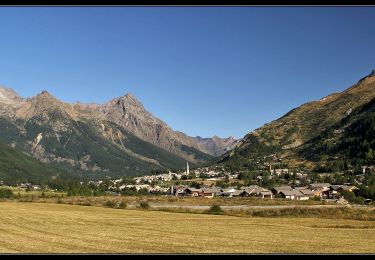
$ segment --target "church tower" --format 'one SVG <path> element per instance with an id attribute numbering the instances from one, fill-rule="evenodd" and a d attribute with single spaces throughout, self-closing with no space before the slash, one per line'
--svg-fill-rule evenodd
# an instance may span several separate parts
<path id="1" fill-rule="evenodd" d="M 189 165 L 187 161 L 186 173 L 188 176 L 190 172 L 189 171 Z"/>

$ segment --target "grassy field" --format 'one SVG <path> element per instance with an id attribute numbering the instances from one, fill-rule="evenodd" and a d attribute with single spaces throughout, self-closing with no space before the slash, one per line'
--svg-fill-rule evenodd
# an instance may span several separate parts
<path id="1" fill-rule="evenodd" d="M 30 253 L 375 253 L 375 221 L 342 220 L 309 218 L 258 218 L 200 214 L 176 213 L 155 211 L 127 210 L 69 205 L 41 203 L 0 202 L 0 252 L 5 253 L 17 252 Z"/>

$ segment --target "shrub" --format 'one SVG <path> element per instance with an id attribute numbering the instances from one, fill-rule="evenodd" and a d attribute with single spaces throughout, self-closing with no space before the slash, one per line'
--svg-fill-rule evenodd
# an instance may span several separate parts
<path id="1" fill-rule="evenodd" d="M 125 209 L 127 207 L 127 203 L 126 205 L 125 201 L 121 201 L 121 202 L 118 207 L 120 209 Z"/>
<path id="2" fill-rule="evenodd" d="M 360 196 L 357 197 L 354 198 L 354 200 L 353 198 L 351 202 L 355 204 L 363 205 L 364 203 L 364 198 Z"/>
<path id="3" fill-rule="evenodd" d="M 139 208 L 140 207 L 142 209 L 149 209 L 150 207 L 149 203 L 144 201 L 140 202 Z"/>
<path id="4" fill-rule="evenodd" d="M 115 208 L 116 206 L 116 202 L 114 201 L 109 200 L 105 202 L 104 205 L 106 207 L 111 208 Z"/>
<path id="5" fill-rule="evenodd" d="M 319 196 L 315 196 L 312 198 L 310 198 L 314 201 L 321 201 L 321 197 Z"/>
<path id="6" fill-rule="evenodd" d="M 222 214 L 223 212 L 220 206 L 218 205 L 212 205 L 208 211 L 209 214 L 215 214 L 219 215 L 217 214 Z"/>
<path id="7" fill-rule="evenodd" d="M 8 199 L 13 197 L 14 196 L 13 192 L 9 189 L 5 188 L 0 188 L 0 198 L 6 198 Z"/>
<path id="8" fill-rule="evenodd" d="M 64 202 L 60 197 L 57 201 L 57 204 L 64 204 Z"/>

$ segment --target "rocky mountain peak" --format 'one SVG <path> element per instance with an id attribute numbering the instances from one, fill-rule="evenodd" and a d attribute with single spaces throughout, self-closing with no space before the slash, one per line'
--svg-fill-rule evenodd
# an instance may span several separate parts
<path id="1" fill-rule="evenodd" d="M 131 93 L 128 93 L 122 97 L 122 101 L 123 99 L 127 104 L 139 107 L 140 107 L 144 108 L 143 107 L 142 103 Z"/>
<path id="2" fill-rule="evenodd" d="M 373 69 L 371 73 L 368 75 L 360 79 L 359 82 L 363 81 L 368 78 L 373 77 L 375 76 L 375 69 Z"/>
<path id="3" fill-rule="evenodd" d="M 21 101 L 22 99 L 15 91 L 9 88 L 7 88 L 0 86 L 0 103 L 9 104 L 13 104 L 13 103 Z"/>
<path id="4" fill-rule="evenodd" d="M 136 98 L 132 93 L 128 92 L 128 93 L 124 95 L 124 97 L 136 100 Z"/>
<path id="5" fill-rule="evenodd" d="M 230 137 L 226 138 L 226 141 L 236 141 L 236 138 L 233 136 L 228 136 Z"/>
<path id="6" fill-rule="evenodd" d="M 45 90 L 41 91 L 38 95 L 37 93 L 37 97 L 47 98 L 51 98 L 56 99 L 55 97 L 50 94 L 47 90 Z"/>
<path id="7" fill-rule="evenodd" d="M 121 97 L 115 98 L 106 103 L 104 106 L 108 107 L 112 107 L 131 108 L 139 108 L 144 109 L 143 106 L 132 93 L 127 93 L 127 94 Z"/>

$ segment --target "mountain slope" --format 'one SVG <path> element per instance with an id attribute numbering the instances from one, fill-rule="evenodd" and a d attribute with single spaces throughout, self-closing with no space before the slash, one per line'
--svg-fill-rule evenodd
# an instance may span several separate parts
<path id="1" fill-rule="evenodd" d="M 51 166 L 47 164 L 42 163 L 37 160 L 26 155 L 17 150 L 18 149 L 11 148 L 1 143 L 0 144 L 0 180 L 8 184 L 13 185 L 18 183 L 25 182 L 39 183 L 46 182 L 55 178 L 58 176 L 68 176 L 68 174 Z"/>
<path id="2" fill-rule="evenodd" d="M 201 163 L 211 158 L 211 156 L 205 156 L 204 153 L 215 156 L 223 154 L 226 148 L 231 147 L 235 142 L 234 138 L 222 139 L 218 137 L 210 138 L 206 138 L 208 142 L 188 136 L 182 132 L 174 131 L 165 123 L 147 111 L 144 107 L 133 95 L 129 93 L 122 97 L 116 98 L 101 106 L 97 106 L 97 110 L 103 113 L 104 117 L 113 122 L 123 127 L 143 140 L 147 141 L 192 162 Z M 188 152 L 182 147 L 189 147 L 189 152 Z"/>
<path id="3" fill-rule="evenodd" d="M 4 102 L 0 104 L 2 114 L 0 118 L 0 129 L 1 133 L 0 140 L 29 154 L 43 162 L 51 163 L 63 169 L 81 173 L 117 176 L 141 174 L 147 173 L 152 169 L 181 168 L 186 165 L 186 160 L 140 139 L 121 127 L 105 119 L 102 114 L 87 106 L 78 104 L 72 105 L 59 101 L 47 92 L 44 91 L 35 97 L 27 99 L 17 99 L 18 104 L 14 102 L 10 105 Z"/>
<path id="4" fill-rule="evenodd" d="M 301 162 L 292 159 L 296 156 L 295 151 L 300 147 L 310 140 L 316 137 L 324 131 L 330 128 L 352 113 L 356 109 L 370 102 L 375 96 L 375 70 L 370 75 L 366 76 L 357 83 L 344 91 L 340 93 L 335 93 L 320 100 L 307 103 L 290 111 L 282 117 L 265 125 L 246 135 L 233 150 L 220 158 L 219 162 L 242 161 L 253 161 L 260 158 L 274 154 L 279 158 L 285 159 L 288 158 L 288 162 L 292 165 Z"/>
<path id="5" fill-rule="evenodd" d="M 204 150 L 208 153 L 216 157 L 221 155 L 234 148 L 237 142 L 237 141 L 234 137 L 222 138 L 215 136 L 211 138 L 203 138 L 198 136 L 194 138 L 200 150 Z"/>
<path id="6" fill-rule="evenodd" d="M 319 135 L 303 145 L 297 150 L 297 154 L 302 159 L 317 163 L 321 170 L 336 167 L 337 171 L 348 167 L 347 162 L 353 166 L 371 165 L 375 164 L 375 98 L 368 103 L 357 108 L 349 115 L 330 128 L 324 131 Z"/>

